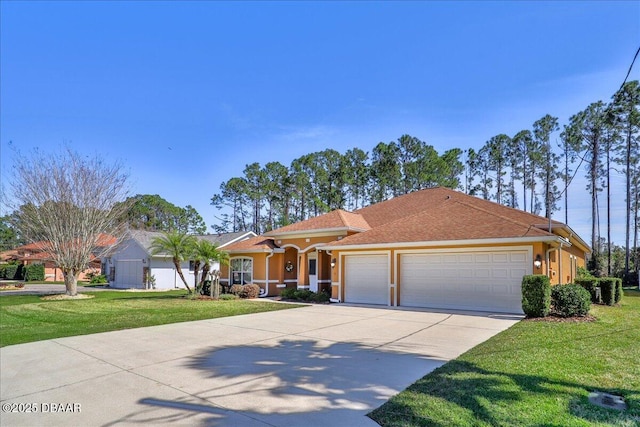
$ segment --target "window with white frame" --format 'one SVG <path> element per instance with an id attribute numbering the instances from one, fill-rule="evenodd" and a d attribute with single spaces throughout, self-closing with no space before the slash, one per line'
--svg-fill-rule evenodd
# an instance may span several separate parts
<path id="1" fill-rule="evenodd" d="M 244 285 L 252 283 L 253 276 L 252 274 L 253 266 L 253 262 L 252 258 L 235 258 L 230 260 L 231 284 L 239 284 Z"/>

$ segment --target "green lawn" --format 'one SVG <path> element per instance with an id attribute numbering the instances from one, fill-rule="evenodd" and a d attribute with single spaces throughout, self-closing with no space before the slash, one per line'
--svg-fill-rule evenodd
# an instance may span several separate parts
<path id="1" fill-rule="evenodd" d="M 163 324 L 214 318 L 292 308 L 300 306 L 262 301 L 234 300 L 228 301 L 194 300 L 185 297 L 186 291 L 152 292 L 131 292 L 104 291 L 91 293 L 96 298 L 80 300 L 42 301 L 39 296 L 32 295 L 0 296 L 0 346 L 4 346 L 41 340 Z"/>
<path id="2" fill-rule="evenodd" d="M 640 292 L 628 290 L 620 307 L 594 306 L 591 313 L 599 320 L 589 323 L 560 323 L 523 321 L 427 375 L 368 415 L 383 426 L 636 426 L 640 425 Z M 588 394 L 594 391 L 605 391 L 623 396 L 630 408 L 622 413 L 609 409 L 602 409 L 588 403 Z"/>

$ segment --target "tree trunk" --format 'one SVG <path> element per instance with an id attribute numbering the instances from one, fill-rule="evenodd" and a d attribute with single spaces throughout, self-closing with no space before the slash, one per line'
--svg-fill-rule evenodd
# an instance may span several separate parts
<path id="1" fill-rule="evenodd" d="M 607 193 L 607 251 L 607 273 L 610 278 L 612 274 L 611 267 L 611 248 L 612 244 L 611 239 L 611 199 L 610 176 L 610 145 L 607 149 L 606 158 L 607 167 L 606 171 Z"/>
<path id="2" fill-rule="evenodd" d="M 180 262 L 174 259 L 173 261 L 177 272 L 183 283 L 188 291 L 189 294 L 193 293 L 191 288 L 188 285 L 181 268 L 180 263 Z"/>
<path id="3" fill-rule="evenodd" d="M 626 167 L 626 206 L 625 229 L 625 276 L 629 275 L 630 247 L 630 231 L 631 197 L 631 136 L 632 132 L 631 125 L 631 116 L 630 114 L 628 120 L 629 122 L 627 132 L 627 138 L 625 159 Z"/>
<path id="4" fill-rule="evenodd" d="M 196 260 L 195 262 L 194 260 L 194 291 L 197 292 L 199 287 L 200 281 L 198 280 L 199 278 L 200 261 Z"/>
<path id="5" fill-rule="evenodd" d="M 66 295 L 73 296 L 77 296 L 77 279 L 76 275 L 74 271 L 70 269 L 63 269 L 63 273 L 66 290 Z"/>

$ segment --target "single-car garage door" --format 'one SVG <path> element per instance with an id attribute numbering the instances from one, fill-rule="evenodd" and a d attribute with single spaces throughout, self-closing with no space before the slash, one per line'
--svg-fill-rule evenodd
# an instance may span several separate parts
<path id="1" fill-rule="evenodd" d="M 345 257 L 345 302 L 372 304 L 388 304 L 389 294 L 389 265 L 388 256 L 386 255 L 351 255 Z"/>
<path id="2" fill-rule="evenodd" d="M 143 267 L 142 260 L 117 260 L 115 274 L 116 272 L 116 280 L 115 287 L 122 288 L 143 288 Z"/>
<path id="3" fill-rule="evenodd" d="M 531 274 L 531 263 L 528 250 L 499 250 L 476 251 L 461 251 L 402 254 L 400 264 L 400 305 L 404 306 L 474 310 L 516 313 L 522 313 L 521 302 L 521 282 L 524 275 Z"/>

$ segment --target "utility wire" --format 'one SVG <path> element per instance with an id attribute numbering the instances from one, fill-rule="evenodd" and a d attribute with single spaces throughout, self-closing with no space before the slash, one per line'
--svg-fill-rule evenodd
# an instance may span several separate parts
<path id="1" fill-rule="evenodd" d="M 623 88 L 632 70 L 634 64 L 640 52 L 640 47 L 639 47 L 635 54 L 626 76 L 620 88 L 621 89 Z"/>

